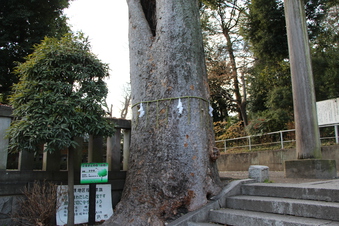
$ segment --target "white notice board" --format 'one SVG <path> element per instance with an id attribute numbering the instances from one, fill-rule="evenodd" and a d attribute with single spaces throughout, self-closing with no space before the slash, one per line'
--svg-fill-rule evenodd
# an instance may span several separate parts
<path id="1" fill-rule="evenodd" d="M 96 215 L 95 217 L 97 223 L 103 220 L 108 220 L 113 214 L 112 204 L 111 199 L 111 184 L 97 184 L 96 187 L 97 190 L 96 195 Z M 88 223 L 89 199 L 89 185 L 75 185 L 74 187 L 75 203 L 74 207 L 75 217 L 75 224 Z M 68 185 L 62 185 L 58 187 L 58 195 L 57 199 L 61 204 L 56 214 L 56 220 L 57 225 L 66 225 L 67 223 L 68 200 L 67 189 Z"/>
<path id="2" fill-rule="evenodd" d="M 321 125 L 325 125 L 330 124 L 339 123 L 339 98 L 335 98 L 337 99 L 331 99 L 323 101 L 320 101 L 316 103 L 317 109 L 318 124 Z"/>

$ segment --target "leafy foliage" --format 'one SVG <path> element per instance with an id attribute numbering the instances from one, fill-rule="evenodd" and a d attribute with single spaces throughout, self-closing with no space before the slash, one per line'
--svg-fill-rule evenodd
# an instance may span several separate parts
<path id="1" fill-rule="evenodd" d="M 293 121 L 293 114 L 292 91 L 289 67 L 287 58 L 288 53 L 283 2 L 279 0 L 251 0 L 249 6 L 250 9 L 246 24 L 242 31 L 248 41 L 256 59 L 255 63 L 250 71 L 249 82 L 249 109 L 252 120 L 247 130 L 252 134 L 284 129 Z M 311 47 L 313 48 L 313 67 L 317 100 L 322 100 L 337 97 L 338 93 L 338 86 L 334 81 L 338 79 L 337 69 L 338 55 L 334 37 L 336 26 L 331 25 L 331 20 L 336 21 L 335 13 L 331 16 L 328 14 L 333 6 L 333 1 L 329 0 L 305 0 L 305 6 L 310 40 L 314 43 Z M 326 17 L 330 22 L 326 22 Z"/>
<path id="2" fill-rule="evenodd" d="M 107 93 L 107 88 L 103 79 L 108 76 L 108 66 L 100 61 L 95 55 L 90 52 L 90 46 L 86 38 L 81 34 L 77 36 L 69 34 L 60 39 L 54 38 L 45 38 L 40 45 L 35 45 L 33 53 L 26 58 L 26 62 L 19 65 L 16 69 L 16 73 L 20 78 L 20 82 L 14 86 L 14 94 L 10 97 L 10 102 L 14 108 L 13 114 L 16 118 L 9 130 L 10 146 L 12 151 L 23 150 L 32 151 L 36 151 L 39 144 L 46 143 L 46 151 L 57 151 L 71 146 L 75 147 L 76 143 L 73 137 L 82 136 L 86 133 L 96 135 L 109 135 L 113 133 L 113 127 L 108 121 L 103 118 L 106 112 L 102 109 Z"/>
<path id="3" fill-rule="evenodd" d="M 229 0 L 201 0 L 201 20 L 205 37 L 206 60 L 207 64 L 212 103 L 214 110 L 214 122 L 219 121 L 215 128 L 217 137 L 228 137 L 227 129 L 231 126 L 226 122 L 230 119 L 229 114 L 237 111 L 240 103 L 236 101 L 236 89 L 232 86 L 238 83 L 232 81 L 234 71 L 238 69 L 246 76 L 244 80 L 239 76 L 240 87 L 244 87 L 242 91 L 247 91 L 248 97 L 244 102 L 247 106 L 247 112 L 249 116 L 249 122 L 245 132 L 249 134 L 256 134 L 291 128 L 293 124 L 293 115 L 292 88 L 288 57 L 288 49 L 283 0 L 243 0 L 239 1 Z M 339 97 L 338 74 L 339 63 L 338 44 L 338 14 L 338 0 L 304 0 L 306 13 L 309 36 L 311 41 L 313 72 L 315 80 L 315 86 L 317 101 Z M 230 39 L 222 43 L 220 36 L 230 33 Z M 229 49 L 233 50 L 237 65 L 232 66 L 232 59 Z M 240 62 L 250 62 L 251 56 L 254 64 L 240 64 Z M 241 16 L 237 17 L 237 12 L 241 12 Z M 239 22 L 241 26 L 235 26 Z"/>
<path id="4" fill-rule="evenodd" d="M 292 87 L 290 75 L 289 64 L 283 61 L 278 64 L 269 66 L 269 65 L 259 71 L 255 71 L 254 76 L 249 78 L 250 84 L 249 92 L 251 97 L 251 101 L 249 105 L 251 119 L 249 125 L 246 129 L 249 134 L 256 134 L 286 129 L 288 124 L 293 121 L 293 108 Z"/>
<path id="5" fill-rule="evenodd" d="M 222 140 L 234 138 L 238 137 L 242 137 L 247 135 L 246 132 L 243 127 L 242 122 L 236 121 L 238 120 L 233 120 L 233 118 L 230 118 L 229 122 L 214 122 L 214 129 L 216 136 L 216 140 Z"/>
<path id="6" fill-rule="evenodd" d="M 315 80 L 316 96 L 318 101 L 339 97 L 339 86 L 338 82 L 339 74 L 339 19 L 339 4 L 334 4 L 332 3 L 327 6 L 329 7 L 327 11 L 328 13 L 320 24 L 323 29 L 316 39 L 312 42 L 314 43 L 312 51 L 312 63 Z"/>
<path id="7" fill-rule="evenodd" d="M 249 6 L 249 13 L 244 27 L 242 27 L 242 33 L 246 40 L 250 42 L 250 47 L 253 52 L 255 57 L 260 61 L 267 62 L 272 62 L 279 61 L 283 59 L 288 57 L 288 50 L 287 37 L 285 25 L 285 21 L 283 4 L 281 1 L 273 0 L 251 0 Z"/>
<path id="8" fill-rule="evenodd" d="M 254 67 L 251 71 L 251 75 L 248 80 L 249 82 L 249 93 L 251 100 L 249 107 L 250 111 L 253 113 L 266 110 L 269 108 L 274 109 L 281 106 L 282 103 L 286 104 L 282 107 L 293 111 L 292 94 L 291 96 L 292 88 L 289 64 L 288 62 L 283 61 L 275 64 L 267 65 L 263 68 L 259 67 Z M 283 93 L 277 94 L 279 93 L 277 89 L 290 90 L 290 95 L 286 93 L 282 94 Z"/>
<path id="9" fill-rule="evenodd" d="M 0 95 L 2 95 L 0 102 L 5 102 L 13 84 L 18 82 L 18 77 L 12 73 L 16 61 L 23 62 L 23 58 L 32 52 L 32 45 L 38 43 L 46 36 L 55 37 L 60 37 L 70 31 L 70 30 L 66 22 L 66 18 L 63 14 L 63 9 L 68 7 L 69 3 L 69 0 L 36 0 L 32 1 L 12 0 L 1 0 L 0 13 L 0 80 Z"/>
<path id="10" fill-rule="evenodd" d="M 245 53 L 245 48 L 243 38 L 239 35 L 240 23 L 245 13 L 245 9 L 243 1 L 231 0 L 203 0 L 201 7 L 201 19 L 205 41 L 206 58 L 212 103 L 214 110 L 214 121 L 221 120 L 227 120 L 229 112 L 237 112 L 239 120 L 247 124 L 246 100 L 244 66 L 248 61 L 248 57 Z"/>
<path id="11" fill-rule="evenodd" d="M 236 112 L 236 105 L 233 101 L 231 84 L 231 77 L 229 69 L 224 60 L 221 60 L 222 57 L 219 56 L 219 54 L 213 54 L 211 49 L 208 53 L 208 60 L 206 61 L 208 72 L 208 79 L 210 90 L 210 95 L 212 100 L 211 104 L 213 108 L 213 120 L 214 122 L 227 120 L 229 116 L 229 112 Z"/>

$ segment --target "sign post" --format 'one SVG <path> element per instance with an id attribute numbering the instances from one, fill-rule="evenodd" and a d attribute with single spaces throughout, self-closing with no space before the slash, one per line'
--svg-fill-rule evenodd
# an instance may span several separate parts
<path id="1" fill-rule="evenodd" d="M 96 209 L 96 183 L 107 183 L 108 181 L 108 163 L 85 163 L 81 164 L 81 172 L 80 183 L 82 184 L 89 183 L 89 207 L 88 224 L 90 225 L 94 225 L 95 223 Z"/>

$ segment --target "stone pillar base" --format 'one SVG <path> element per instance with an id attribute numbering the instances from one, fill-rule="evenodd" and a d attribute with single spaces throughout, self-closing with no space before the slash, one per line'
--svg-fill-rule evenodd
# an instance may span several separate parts
<path id="1" fill-rule="evenodd" d="M 337 177 L 336 161 L 335 160 L 331 160 L 309 159 L 301 159 L 299 160 L 292 160 L 286 161 L 284 162 L 285 176 L 287 178 L 300 178 L 321 179 L 332 179 L 336 177 Z"/>

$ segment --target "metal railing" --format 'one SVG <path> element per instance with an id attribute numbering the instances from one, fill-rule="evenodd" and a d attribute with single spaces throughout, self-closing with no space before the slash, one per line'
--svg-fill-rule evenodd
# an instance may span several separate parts
<path id="1" fill-rule="evenodd" d="M 228 150 L 243 149 L 248 151 L 265 150 L 280 149 L 291 148 L 295 147 L 295 128 L 290 130 L 285 130 L 268 133 L 248 136 L 216 141 L 216 145 L 219 150 L 225 154 Z M 339 123 L 334 124 L 319 126 L 320 138 L 322 145 L 339 144 L 339 136 L 338 131 Z"/>

